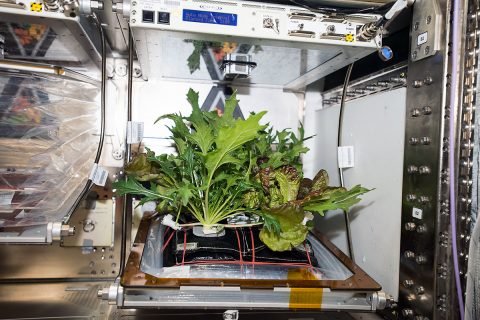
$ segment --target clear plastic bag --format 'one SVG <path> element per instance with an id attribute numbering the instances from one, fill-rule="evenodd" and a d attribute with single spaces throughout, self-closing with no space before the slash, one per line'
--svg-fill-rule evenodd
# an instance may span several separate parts
<path id="1" fill-rule="evenodd" d="M 161 219 L 152 221 L 149 229 L 143 253 L 140 267 L 141 271 L 159 278 L 168 278 L 172 279 L 176 278 L 215 279 L 245 279 L 268 280 L 287 280 L 292 276 L 292 272 L 298 271 L 297 277 L 305 276 L 305 279 L 312 280 L 312 278 L 319 280 L 345 280 L 353 275 L 351 271 L 342 263 L 324 246 L 311 234 L 307 238 L 311 245 L 316 259 L 318 263 L 318 267 L 310 267 L 310 268 L 281 265 L 250 264 L 223 264 L 219 263 L 209 264 L 199 264 L 181 265 L 170 267 L 164 267 L 163 260 L 163 252 L 165 233 L 165 227 L 159 222 Z M 309 271 L 304 273 L 305 269 Z"/>
<path id="2" fill-rule="evenodd" d="M 83 82 L 68 80 L 55 76 L 37 76 L 7 73 L 0 73 L 0 227 L 37 225 L 60 220 L 66 214 L 86 182 L 92 166 L 99 139 L 96 133 L 99 127 L 99 100 L 100 88 Z"/>

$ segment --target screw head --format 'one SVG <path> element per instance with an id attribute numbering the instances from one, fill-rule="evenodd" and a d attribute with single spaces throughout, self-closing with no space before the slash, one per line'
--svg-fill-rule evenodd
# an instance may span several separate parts
<path id="1" fill-rule="evenodd" d="M 413 108 L 410 113 L 411 115 L 411 117 L 417 117 L 421 114 L 420 109 L 417 108 Z"/>
<path id="2" fill-rule="evenodd" d="M 423 175 L 430 174 L 431 172 L 431 170 L 429 166 L 420 166 L 419 171 L 419 173 Z"/>
<path id="3" fill-rule="evenodd" d="M 406 308 L 408 309 L 403 309 L 402 311 L 402 315 L 405 317 L 411 318 L 413 315 L 413 311 L 414 310 L 410 309 Z"/>
<path id="4" fill-rule="evenodd" d="M 414 194 L 408 194 L 407 193 L 406 198 L 408 201 L 413 201 L 417 199 L 417 196 Z"/>
<path id="5" fill-rule="evenodd" d="M 426 257 L 422 255 L 417 255 L 419 256 L 416 256 L 415 260 L 417 264 L 425 264 L 427 262 L 427 258 Z"/>
<path id="6" fill-rule="evenodd" d="M 419 225 L 418 227 L 417 225 L 416 232 L 419 233 L 424 233 L 428 230 L 427 229 L 425 225 Z"/>
<path id="7" fill-rule="evenodd" d="M 409 140 L 409 144 L 412 145 L 417 145 L 419 141 L 418 138 L 414 137 L 410 137 Z"/>
<path id="8" fill-rule="evenodd" d="M 429 145 L 431 143 L 431 139 L 430 138 L 425 136 L 426 137 L 422 137 L 420 140 L 421 144 L 425 145 Z"/>
<path id="9" fill-rule="evenodd" d="M 417 88 L 421 87 L 423 84 L 423 82 L 419 80 L 416 80 L 412 82 L 412 87 Z"/>
<path id="10" fill-rule="evenodd" d="M 415 257 L 415 253 L 409 250 L 408 250 L 404 252 L 404 256 L 408 259 L 413 259 Z"/>
<path id="11" fill-rule="evenodd" d="M 430 115 L 432 112 L 432 108 L 429 106 L 425 106 L 424 108 L 423 106 L 422 113 L 425 115 Z"/>
<path id="12" fill-rule="evenodd" d="M 415 29 L 413 30 L 418 30 L 419 26 L 419 22 L 417 22 L 419 21 L 415 22 L 413 28 Z"/>
<path id="13" fill-rule="evenodd" d="M 419 295 L 424 294 L 425 292 L 425 290 L 423 286 L 417 286 L 415 289 L 416 294 Z"/>
<path id="14" fill-rule="evenodd" d="M 405 230 L 410 231 L 415 230 L 416 226 L 417 225 L 413 222 L 407 222 L 405 225 Z"/>
<path id="15" fill-rule="evenodd" d="M 403 281 L 403 285 L 407 288 L 409 288 L 413 286 L 414 282 L 413 280 L 407 279 Z"/>
<path id="16" fill-rule="evenodd" d="M 418 167 L 414 165 L 409 165 L 407 168 L 407 172 L 411 174 L 419 172 L 418 171 Z"/>

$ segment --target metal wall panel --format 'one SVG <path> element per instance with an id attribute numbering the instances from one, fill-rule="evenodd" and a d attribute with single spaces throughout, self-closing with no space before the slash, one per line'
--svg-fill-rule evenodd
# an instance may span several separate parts
<path id="1" fill-rule="evenodd" d="M 401 318 L 430 319 L 458 319 L 459 315 L 456 297 L 452 263 L 451 245 L 454 240 L 451 233 L 449 188 L 451 183 L 458 191 L 458 220 L 460 255 L 460 264 L 465 265 L 466 236 L 461 236 L 465 221 L 465 203 L 469 202 L 463 195 L 470 181 L 464 167 L 458 170 L 457 164 L 461 164 L 460 157 L 467 155 L 466 163 L 469 163 L 471 152 L 469 141 L 471 133 L 469 126 L 465 126 L 465 118 L 471 120 L 472 110 L 466 118 L 462 110 L 471 97 L 465 98 L 468 88 L 464 88 L 464 72 L 468 66 L 469 53 L 455 57 L 460 63 L 459 74 L 451 74 L 450 67 L 450 1 L 422 1 L 415 4 L 412 24 L 411 55 L 409 66 L 407 97 L 407 120 L 406 125 L 403 191 L 400 287 L 399 307 Z M 420 59 L 414 53 L 426 49 L 415 35 L 423 30 L 430 30 L 429 37 L 439 37 L 440 45 L 438 52 L 432 56 Z M 460 53 L 466 52 L 465 32 L 467 23 L 467 5 L 469 1 L 460 1 Z M 458 77 L 459 87 L 455 88 L 458 101 L 451 107 L 448 102 L 450 86 L 452 77 Z M 453 169 L 448 166 L 448 151 L 451 143 L 455 143 L 457 163 Z M 441 18 L 439 26 L 432 32 L 428 25 L 430 16 L 438 13 L 435 8 L 440 10 Z M 455 108 L 455 127 L 450 129 L 448 124 L 450 108 Z M 449 130 L 455 130 L 456 141 L 449 141 L 448 136 Z M 449 180 L 450 170 L 455 170 L 456 177 L 454 181 Z"/>
<path id="2" fill-rule="evenodd" d="M 447 1 L 441 1 L 442 19 L 442 30 L 434 30 L 443 33 L 440 49 L 435 55 L 414 62 L 409 61 L 408 85 L 407 90 L 407 118 L 406 122 L 402 211 L 400 273 L 400 290 L 399 301 L 400 313 L 403 318 L 417 316 L 435 319 L 436 307 L 435 276 L 437 263 L 447 257 L 440 257 L 436 251 L 437 247 L 438 222 L 440 205 L 438 199 L 443 135 L 446 80 L 445 45 L 446 38 L 445 29 L 445 12 L 447 12 Z M 431 7 L 421 5 L 423 1 L 414 6 L 414 20 L 411 28 L 427 28 L 424 15 L 433 14 Z M 412 37 L 412 59 L 414 55 L 417 39 Z"/>

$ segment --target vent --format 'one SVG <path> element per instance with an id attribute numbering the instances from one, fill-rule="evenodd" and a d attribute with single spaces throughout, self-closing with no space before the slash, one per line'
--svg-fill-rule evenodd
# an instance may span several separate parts
<path id="1" fill-rule="evenodd" d="M 164 0 L 164 4 L 171 7 L 177 7 L 181 5 L 180 1 L 168 0 Z"/>
<path id="2" fill-rule="evenodd" d="M 271 10 L 282 11 L 286 11 L 286 9 L 282 7 L 276 7 L 270 6 L 266 6 L 265 9 Z"/>
<path id="3" fill-rule="evenodd" d="M 251 8 L 260 8 L 261 10 L 262 6 L 261 5 L 249 4 L 242 4 L 242 7 Z"/>
<path id="4" fill-rule="evenodd" d="M 193 2 L 201 3 L 212 4 L 218 5 L 233 6 L 237 6 L 237 3 L 233 2 L 222 1 L 206 0 L 193 0 Z"/>

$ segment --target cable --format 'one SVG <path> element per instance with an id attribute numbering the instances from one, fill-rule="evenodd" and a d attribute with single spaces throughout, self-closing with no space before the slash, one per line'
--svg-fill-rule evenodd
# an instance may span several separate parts
<path id="1" fill-rule="evenodd" d="M 98 164 L 101 157 L 105 137 L 106 107 L 106 44 L 105 35 L 102 26 L 97 17 L 95 13 L 92 13 L 92 17 L 99 30 L 101 41 L 101 55 L 102 59 L 101 72 L 101 106 L 100 104 L 101 112 L 100 138 L 95 157 L 94 164 Z M 67 213 L 63 220 L 64 223 L 67 223 L 75 210 L 77 209 L 84 197 L 88 194 L 91 189 L 93 185 L 91 178 L 89 178 L 86 183 L 80 194 L 76 199 L 74 203 L 70 209 Z"/>
<path id="2" fill-rule="evenodd" d="M 366 14 L 383 14 L 390 9 L 393 5 L 393 3 L 389 3 L 376 7 L 370 7 L 362 9 L 348 9 L 340 7 L 328 6 L 330 7 L 314 7 L 306 3 L 301 0 L 289 0 L 291 3 L 304 8 L 310 10 L 314 12 L 325 14 L 342 14 L 346 15 L 351 14 L 357 14 L 361 13 Z"/>
<path id="3" fill-rule="evenodd" d="M 455 157 L 455 105 L 459 105 L 456 100 L 457 79 L 457 75 L 459 67 L 459 62 L 458 58 L 460 57 L 459 47 L 461 39 L 458 39 L 460 18 L 460 0 L 453 0 L 453 7 L 452 32 L 452 64 L 450 94 L 449 129 L 449 157 L 448 155 L 450 188 L 450 218 L 452 245 L 452 252 L 457 296 L 460 313 L 460 320 L 464 320 L 464 306 L 463 295 L 460 277 L 458 256 L 457 237 L 456 222 L 457 224 L 456 201 L 456 192 Z"/>
<path id="4" fill-rule="evenodd" d="M 347 70 L 344 82 L 341 101 L 340 105 L 338 125 L 337 138 L 337 150 L 342 144 L 341 138 L 342 134 L 342 129 L 344 109 L 348 85 L 353 67 L 354 63 L 349 65 Z M 351 232 L 349 214 L 345 209 L 344 213 L 346 230 L 349 255 L 352 261 L 355 261 L 354 256 L 353 249 Z M 340 183 L 341 187 L 345 187 L 343 172 L 343 168 L 338 167 L 339 173 Z"/>

